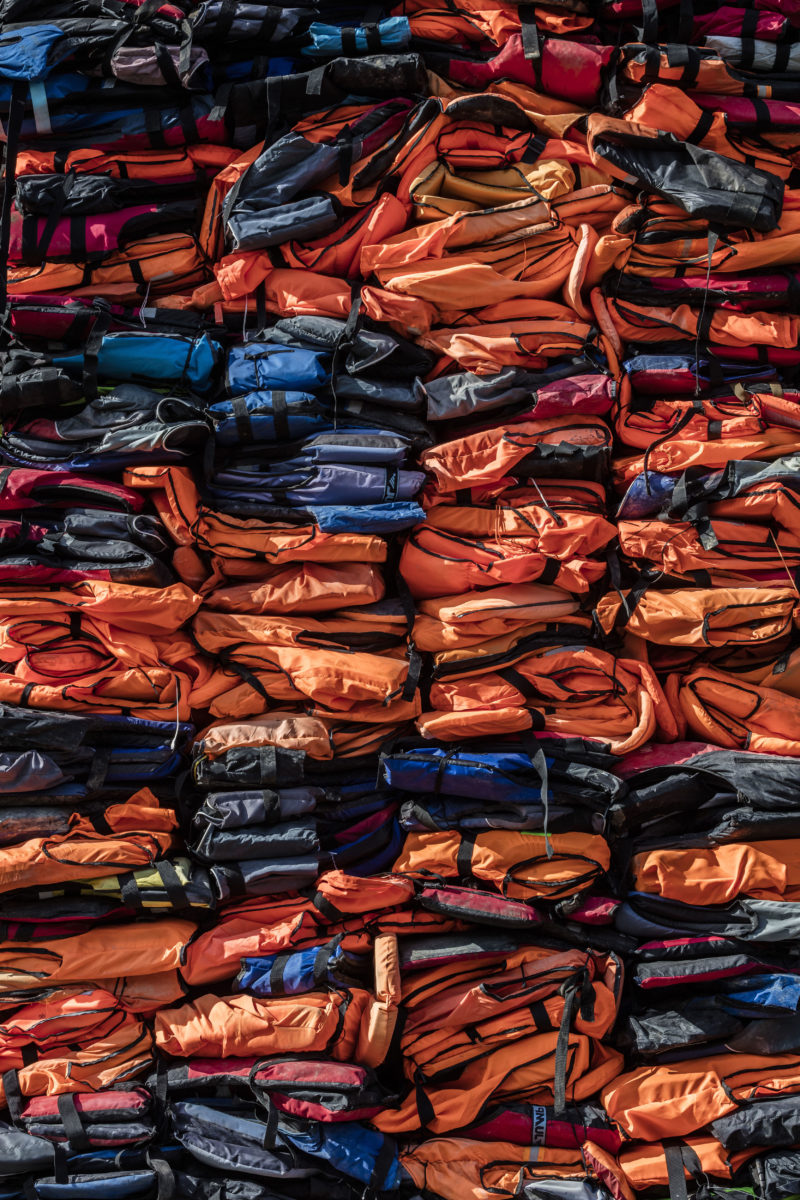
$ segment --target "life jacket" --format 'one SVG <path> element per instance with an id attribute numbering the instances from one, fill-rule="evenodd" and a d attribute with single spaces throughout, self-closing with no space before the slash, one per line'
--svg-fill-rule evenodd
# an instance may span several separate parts
<path id="1" fill-rule="evenodd" d="M 715 1139 L 733 1156 L 748 1149 L 754 1142 L 761 1145 L 790 1146 L 797 1144 L 796 1119 L 796 1102 L 791 1096 L 780 1096 L 775 1098 L 766 1097 L 743 1109 L 739 1109 L 712 1122 L 710 1127 Z"/>
<path id="2" fill-rule="evenodd" d="M 4 1103 L 16 1116 L 20 1113 L 23 1097 L 57 1094 L 70 1091 L 95 1090 L 127 1080 L 148 1067 L 152 1061 L 152 1035 L 144 1023 L 131 1016 L 118 1021 L 116 1028 L 100 1034 L 96 1040 L 74 1043 L 62 1049 L 45 1050 L 39 1058 L 26 1065 L 8 1066 L 0 1079 L 0 1091 Z"/>
<path id="3" fill-rule="evenodd" d="M 510 79 L 531 89 L 581 106 L 590 107 L 598 103 L 603 71 L 610 59 L 609 47 L 584 43 L 575 39 L 547 36 L 545 31 L 560 35 L 564 25 L 574 28 L 584 27 L 588 18 L 583 13 L 549 10 L 545 13 L 537 13 L 534 25 L 539 26 L 538 45 L 540 52 L 537 56 L 529 55 L 528 33 L 520 31 L 511 33 L 497 41 L 498 52 L 488 59 L 464 57 L 446 50 L 425 52 L 425 59 L 431 70 L 465 90 L 475 91 L 495 80 Z M 412 33 L 430 38 L 432 21 L 439 23 L 441 35 L 433 40 L 445 42 L 450 40 L 445 34 L 459 18 L 444 6 L 438 10 L 432 5 L 426 5 L 423 13 L 410 19 Z M 506 5 L 506 12 L 512 22 L 515 9 Z"/>
<path id="4" fill-rule="evenodd" d="M 372 1183 L 383 1191 L 396 1189 L 398 1177 L 397 1147 L 393 1141 L 360 1122 L 312 1126 L 279 1116 L 273 1130 L 265 1135 L 259 1112 L 246 1102 L 221 1103 L 215 1098 L 204 1098 L 203 1102 L 177 1099 L 170 1108 L 171 1125 L 180 1144 L 206 1168 L 210 1166 L 246 1174 L 292 1182 L 295 1176 L 305 1182 L 318 1165 L 321 1182 L 333 1174 L 365 1188 Z M 236 1126 L 237 1140 L 233 1144 L 230 1135 L 232 1121 Z M 303 1166 L 297 1166 L 298 1152 L 303 1153 Z"/>
<path id="5" fill-rule="evenodd" d="M 791 1190 L 795 1185 L 793 1181 L 798 1167 L 798 1153 L 795 1149 L 761 1154 L 750 1163 L 750 1171 L 754 1185 L 765 1195 L 791 1194 Z"/>
<path id="6" fill-rule="evenodd" d="M 615 266 L 638 276 L 674 276 L 679 269 L 707 270 L 710 264 L 712 271 L 739 275 L 748 271 L 793 264 L 793 248 L 800 217 L 793 193 L 791 205 L 786 203 L 774 231 L 758 235 L 734 230 L 724 231 L 715 241 L 706 221 L 691 218 L 674 204 L 651 199 L 641 205 L 633 205 L 621 212 L 614 220 L 614 231 L 622 235 L 633 235 L 627 249 L 622 251 Z"/>
<path id="7" fill-rule="evenodd" d="M 486 745 L 475 742 L 467 746 L 454 745 L 446 749 L 421 739 L 401 739 L 381 754 L 380 778 L 393 789 L 429 797 L 456 797 L 477 799 L 489 806 L 511 803 L 543 804 L 544 797 L 555 804 L 557 796 L 568 802 L 571 809 L 603 810 L 625 792 L 625 787 L 611 771 L 616 762 L 607 745 L 578 738 L 563 738 L 534 734 L 521 743 L 507 742 L 499 747 L 493 742 Z"/>
<path id="8" fill-rule="evenodd" d="M 464 307 L 484 307 L 488 295 L 496 302 L 523 297 L 538 300 L 557 295 L 569 276 L 579 241 L 578 232 L 554 219 L 544 200 L 521 198 L 498 209 L 456 214 L 439 222 L 433 221 L 420 227 L 416 238 L 409 236 L 413 231 L 400 232 L 362 248 L 360 259 L 361 274 L 374 275 L 384 289 L 417 296 L 435 305 L 444 321 L 454 305 L 456 290 Z M 480 243 L 480 261 L 476 261 L 471 246 Z"/>
<path id="9" fill-rule="evenodd" d="M 745 10 L 733 4 L 724 4 L 708 13 L 694 13 L 692 24 L 693 39 L 706 41 L 710 38 L 746 36 L 746 28 L 751 22 L 755 27 L 752 34 L 753 39 L 780 42 L 793 39 L 794 24 L 791 18 L 794 11 L 789 11 L 787 15 L 783 15 L 778 8 L 766 8 L 754 14 L 754 20 L 748 17 Z"/>
<path id="10" fill-rule="evenodd" d="M 426 521 L 413 529 L 401 552 L 400 570 L 413 596 L 423 599 L 456 594 L 493 584 L 522 585 L 534 579 L 541 584 L 554 583 L 572 592 L 583 592 L 603 577 L 606 567 L 600 556 L 613 535 L 613 526 L 605 519 L 603 501 L 590 481 L 543 480 L 541 485 L 503 488 L 501 483 L 442 493 L 431 490 L 425 499 Z M 440 560 L 435 577 L 431 569 L 431 558 Z"/>
<path id="11" fill-rule="evenodd" d="M 727 464 L 720 451 L 722 445 L 738 460 L 752 458 L 766 460 L 791 454 L 797 417 L 797 393 L 783 394 L 780 385 L 751 384 L 748 390 L 738 384 L 734 396 L 710 397 L 696 402 L 690 410 L 690 404 L 673 399 L 633 411 L 623 404 L 617 429 L 620 437 L 629 444 L 647 449 L 647 468 L 669 472 L 693 465 L 721 467 Z"/>
<path id="12" fill-rule="evenodd" d="M 201 598 L 183 584 L 174 584 L 158 589 L 111 583 L 100 580 L 86 580 L 72 584 L 69 589 L 20 589 L 12 586 L 0 587 L 0 610 L 5 620 L 23 620 L 27 618 L 50 619 L 66 612 L 75 614 L 82 619 L 84 614 L 93 622 L 134 633 L 146 634 L 152 632 L 154 625 L 165 633 L 175 633 L 198 610 Z"/>
<path id="13" fill-rule="evenodd" d="M 145 787 L 126 803 L 107 806 L 102 816 L 100 830 L 93 823 L 91 817 L 72 814 L 67 833 L 28 840 L 0 849 L 0 886 L 6 890 L 37 884 L 92 877 L 114 868 L 128 870 L 150 863 L 170 847 L 176 822 L 174 811 L 161 808 L 152 792 Z"/>
<path id="14" fill-rule="evenodd" d="M 726 275 L 720 272 L 709 272 L 707 287 L 705 274 L 701 273 L 679 277 L 657 277 L 645 282 L 640 276 L 624 273 L 609 281 L 609 292 L 631 302 L 658 307 L 665 301 L 678 301 L 696 307 L 705 301 L 707 305 L 732 309 L 741 312 L 782 310 L 791 304 L 790 298 L 800 285 L 800 276 L 796 271 L 788 270 L 784 272 L 766 272 L 740 275 Z"/>
<path id="15" fill-rule="evenodd" d="M 710 668 L 698 668 L 683 677 L 678 695 L 681 709 L 691 729 L 703 736 L 710 734 L 716 744 L 730 748 L 740 748 L 762 753 L 799 754 L 800 742 L 794 735 L 794 717 L 800 710 L 800 700 L 782 692 L 740 681 L 734 677 Z"/>
<path id="16" fill-rule="evenodd" d="M 523 583 L 419 601 L 413 631 L 414 644 L 419 650 L 433 652 L 478 644 L 495 637 L 538 629 L 547 624 L 575 616 L 579 611 L 579 599 L 561 588 L 530 583 Z"/>
<path id="17" fill-rule="evenodd" d="M 495 483 L 510 474 L 523 479 L 532 474 L 565 479 L 577 478 L 600 479 L 607 468 L 610 437 L 607 426 L 602 421 L 575 416 L 516 422 L 509 427 L 492 428 L 434 447 L 421 456 L 421 465 L 433 474 L 439 489 L 446 490 Z"/>
<path id="18" fill-rule="evenodd" d="M 408 834 L 402 853 L 393 866 L 395 872 L 418 877 L 431 870 L 446 878 L 462 878 L 467 882 L 472 878 L 489 882 L 510 898 L 555 900 L 584 891 L 608 869 L 610 862 L 608 846 L 600 835 L 570 834 L 519 833 L 508 831 L 474 832 L 465 830 L 433 833 Z"/>
<path id="19" fill-rule="evenodd" d="M 792 902 L 800 896 L 795 879 L 795 855 L 800 842 L 792 838 L 781 841 L 734 843 L 704 848 L 644 851 L 634 856 L 632 868 L 637 890 L 644 892 L 657 892 L 665 897 L 693 903 L 721 904 L 735 899 L 740 895 L 766 900 L 784 898 Z"/>
<path id="20" fill-rule="evenodd" d="M 305 695 L 330 708 L 352 708 L 362 700 L 389 703 L 392 698 L 403 693 L 407 668 L 400 648 L 388 650 L 384 655 L 363 653 L 356 656 L 353 651 L 316 648 L 312 653 L 301 646 L 282 643 L 281 639 L 271 637 L 267 622 L 252 617 L 249 630 L 244 629 L 242 618 L 231 614 L 208 619 L 199 618 L 194 627 L 195 637 L 208 653 L 219 656 L 222 662 L 235 670 L 238 663 L 260 683 L 259 691 L 280 700 L 294 700 Z M 303 674 L 309 672 L 305 683 Z"/>
<path id="21" fill-rule="evenodd" d="M 88 258 L 76 263 L 50 260 L 39 266 L 10 266 L 8 270 L 8 291 L 10 295 L 65 292 L 75 296 L 95 296 L 100 291 L 123 302 L 134 301 L 151 289 L 155 296 L 200 284 L 207 276 L 205 261 L 193 232 L 166 232 L 132 241 L 109 254 L 98 266 Z"/>
<path id="22" fill-rule="evenodd" d="M 31 266 L 62 260 L 86 259 L 95 263 L 156 230 L 163 234 L 193 226 L 198 206 L 192 199 L 144 203 L 124 208 L 119 211 L 86 215 L 76 213 L 56 220 L 36 212 L 22 211 L 18 207 L 24 201 L 24 191 L 12 206 L 9 254 L 11 262 Z"/>
<path id="23" fill-rule="evenodd" d="M 243 957 L 283 952 L 293 948 L 323 945 L 334 936 L 340 923 L 355 918 L 355 936 L 342 942 L 343 949 L 359 951 L 370 948 L 371 941 L 360 936 L 384 910 L 392 910 L 407 903 L 414 891 L 412 882 L 387 875 L 361 879 L 332 870 L 321 875 L 317 882 L 318 892 L 310 900 L 296 897 L 268 902 L 253 900 L 227 908 L 215 926 L 199 935 L 188 947 L 183 974 L 192 986 L 235 976 Z"/>
<path id="24" fill-rule="evenodd" d="M 710 1058 L 697 1058 L 667 1065 L 641 1066 L 621 1075 L 602 1089 L 601 1098 L 608 1113 L 630 1137 L 656 1143 L 663 1139 L 678 1138 L 692 1133 L 749 1102 L 797 1093 L 798 1076 L 795 1058 L 791 1055 L 760 1057 L 756 1055 L 722 1053 Z"/>
<path id="25" fill-rule="evenodd" d="M 718 110 L 724 105 L 717 106 L 717 111 L 710 115 L 685 91 L 661 82 L 651 82 L 645 88 L 636 104 L 625 113 L 625 119 L 638 125 L 651 126 L 721 155 L 786 180 L 791 177 L 791 166 L 783 154 L 763 143 L 750 156 L 737 143 L 735 131 L 729 130 L 725 113 Z M 731 93 L 749 90 L 747 81 L 735 78 L 725 62 L 718 57 L 698 55 L 701 73 L 714 85 L 714 74 L 725 90 Z M 662 55 L 657 68 L 660 79 L 665 66 L 669 72 L 670 51 Z M 655 66 L 653 49 L 649 48 L 644 55 L 650 74 Z M 624 69 L 626 75 L 632 74 L 629 62 Z M 642 60 L 636 55 L 634 73 Z M 781 90 L 781 84 L 776 82 L 775 91 Z"/>
<path id="26" fill-rule="evenodd" d="M 498 639 L 479 648 L 479 653 L 458 650 L 441 652 L 436 656 L 430 699 L 432 710 L 422 715 L 416 725 L 425 735 L 449 738 L 490 735 L 494 730 L 509 732 L 531 728 L 566 734 L 588 734 L 609 744 L 615 753 L 625 753 L 650 739 L 658 726 L 673 738 L 678 732 L 658 681 L 648 666 L 630 659 L 618 659 L 604 651 L 585 645 L 565 631 L 564 638 L 548 633 L 528 649 L 524 639 Z"/>
<path id="27" fill-rule="evenodd" d="M 535 1151 L 506 1142 L 480 1142 L 461 1137 L 432 1138 L 400 1155 L 400 1162 L 417 1187 L 430 1187 L 446 1200 L 458 1200 L 466 1188 L 479 1200 L 500 1197 L 506 1200 L 541 1185 L 543 1190 L 551 1180 L 556 1194 L 563 1194 L 571 1182 L 593 1188 L 599 1185 L 617 1200 L 632 1200 L 633 1194 L 617 1161 L 613 1156 L 592 1142 L 585 1142 L 572 1151 L 538 1146 Z"/>
<path id="28" fill-rule="evenodd" d="M 142 498 L 131 489 L 106 480 L 69 473 L 54 474 L 50 470 L 6 467 L 0 470 L 0 512 L 11 513 L 41 509 L 74 507 L 77 502 L 91 508 L 123 513 L 140 513 L 144 506 Z"/>
<path id="29" fill-rule="evenodd" d="M 152 923 L 134 923 L 127 926 L 123 944 L 113 927 L 92 929 L 78 936 L 28 944 L 23 953 L 18 942 L 0 943 L 0 995 L 27 989 L 39 989 L 45 985 L 83 982 L 89 976 L 97 981 L 97 985 L 114 989 L 116 994 L 124 996 L 128 987 L 136 994 L 149 985 L 136 982 L 141 976 L 153 976 L 154 992 L 163 996 L 167 982 L 174 987 L 175 977 L 170 974 L 179 964 L 183 948 L 195 930 L 194 924 L 184 920 L 166 920 Z"/>
<path id="30" fill-rule="evenodd" d="M 366 990 L 353 988 L 346 992 L 312 992 L 299 996 L 261 1000 L 243 994 L 223 998 L 208 994 L 177 1008 L 161 1010 L 155 1017 L 155 1044 L 164 1052 L 183 1057 L 200 1056 L 221 1057 L 246 1053 L 266 1056 L 289 1053 L 310 1053 L 330 1055 L 338 1061 L 358 1060 L 358 1048 L 362 1022 L 369 1005 L 370 995 Z"/>
<path id="31" fill-rule="evenodd" d="M 760 232 L 767 232 L 776 228 L 780 219 L 784 185 L 777 177 L 680 140 L 673 135 L 650 127 L 595 114 L 587 119 L 587 144 L 594 163 L 613 177 L 649 190 L 677 204 L 691 215 L 739 228 L 746 226 Z M 681 188 L 672 190 L 671 180 L 678 160 L 681 166 Z"/>
<path id="32" fill-rule="evenodd" d="M 571 308 L 548 301 L 525 302 L 524 307 L 509 312 L 504 304 L 513 306 L 515 302 L 511 300 L 486 309 L 475 310 L 470 315 L 472 323 L 448 327 L 437 327 L 420 335 L 420 342 L 424 347 L 454 360 L 461 368 L 485 374 L 499 371 L 508 366 L 516 366 L 529 369 L 545 367 L 549 360 L 581 352 L 595 341 L 593 326 L 584 320 L 578 320 Z M 529 314 L 541 311 L 541 320 Z"/>
<path id="33" fill-rule="evenodd" d="M 776 534 L 767 523 L 710 518 L 707 527 L 710 537 L 706 538 L 696 525 L 685 521 L 642 520 L 618 522 L 620 546 L 624 554 L 636 563 L 649 563 L 673 577 L 700 583 L 727 585 L 735 583 L 780 585 L 799 562 L 795 532 L 778 527 Z"/>
<path id="34" fill-rule="evenodd" d="M 731 832 L 738 828 L 754 829 L 760 821 L 790 818 L 793 807 L 789 782 L 796 767 L 795 761 L 788 757 L 737 751 L 713 749 L 690 755 L 677 763 L 653 766 L 636 772 L 627 789 L 608 809 L 609 826 L 628 839 L 656 836 L 660 828 L 673 837 L 685 834 L 686 813 L 693 812 L 693 832 L 701 836 L 708 827 L 712 832 L 726 827 Z M 633 899 L 629 896 L 625 904 L 630 905 Z M 708 808 L 712 795 L 715 803 Z M 637 904 L 645 898 L 636 896 Z M 743 835 L 737 840 L 750 840 Z M 698 921 L 705 919 L 698 912 Z M 742 939 L 748 936 L 743 928 Z"/>
<path id="35" fill-rule="evenodd" d="M 324 762 L 340 756 L 357 758 L 376 753 L 393 731 L 404 729 L 415 713 L 416 703 L 397 700 L 391 706 L 373 705 L 351 718 L 341 713 L 336 715 L 310 707 L 271 711 L 260 717 L 244 719 L 235 722 L 216 722 L 205 730 L 193 763 L 193 775 L 197 782 L 215 787 L 233 785 L 265 786 L 279 782 L 295 782 L 303 777 L 303 762 Z"/>
<path id="36" fill-rule="evenodd" d="M 155 1135 L 150 1093 L 141 1088 L 128 1091 L 106 1092 L 99 1094 L 89 1092 L 65 1093 L 69 1097 L 65 1102 L 55 1097 L 35 1097 L 26 1103 L 20 1116 L 21 1127 L 34 1136 L 65 1145 L 71 1152 L 92 1147 L 99 1148 L 141 1144 Z"/>
<path id="37" fill-rule="evenodd" d="M 516 1039 L 549 1030 L 572 1028 L 591 1037 L 602 1038 L 616 1019 L 620 988 L 615 981 L 621 968 L 618 962 L 595 960 L 572 951 L 558 956 L 529 948 L 493 966 L 490 996 L 470 972 L 443 977 L 443 972 L 415 972 L 403 985 L 403 1008 L 406 1015 L 399 1041 L 404 1055 L 404 1069 L 409 1080 L 433 1080 Z"/>
<path id="38" fill-rule="evenodd" d="M 726 1153 L 714 1137 L 695 1136 L 684 1139 L 679 1144 L 671 1143 L 666 1139 L 653 1145 L 641 1143 L 623 1149 L 619 1155 L 619 1164 L 630 1186 L 637 1191 L 670 1186 L 670 1166 L 676 1159 L 678 1167 L 689 1181 L 700 1182 L 709 1176 L 719 1179 L 733 1179 L 748 1160 L 759 1151 L 754 1146 L 742 1153 L 732 1154 Z"/>
<path id="39" fill-rule="evenodd" d="M 79 471 L 131 465 L 138 461 L 179 460 L 202 450 L 208 440 L 210 431 L 202 411 L 188 402 L 130 384 L 122 384 L 85 406 L 80 413 L 54 421 L 42 418 L 9 422 L 0 438 L 0 453 L 7 462 L 35 467 L 44 462 L 49 469 Z"/>
<path id="40" fill-rule="evenodd" d="M 82 380 L 87 391 L 93 379 L 139 383 L 149 387 L 166 385 L 201 394 L 207 394 L 214 384 L 221 353 L 220 342 L 197 328 L 191 334 L 152 332 L 140 329 L 136 331 L 127 330 L 117 333 L 101 333 L 88 345 L 77 352 L 68 348 L 66 353 L 54 355 L 47 361 Z M 143 370 L 142 364 L 146 361 L 147 369 Z"/>
<path id="41" fill-rule="evenodd" d="M 478 376 L 470 372 L 455 372 L 416 383 L 416 392 L 422 396 L 427 406 L 426 417 L 430 423 L 454 419 L 476 419 L 494 412 L 528 413 L 538 419 L 569 413 L 605 415 L 611 408 L 617 392 L 616 382 L 609 376 L 592 371 L 588 360 L 584 370 L 573 371 L 571 364 L 561 367 L 553 367 L 542 373 L 510 368 L 493 376 Z"/>
<path id="42" fill-rule="evenodd" d="M 798 620 L 797 595 L 789 586 L 782 588 L 695 588 L 680 590 L 646 590 L 643 595 L 610 593 L 599 602 L 596 612 L 605 632 L 621 625 L 631 634 L 646 641 L 665 646 L 691 646 L 702 650 L 719 648 L 730 649 L 745 645 L 749 648 L 774 644 L 779 648 L 784 645 Z"/>
<path id="43" fill-rule="evenodd" d="M 211 183 L 218 173 L 236 158 L 236 151 L 226 146 L 201 142 L 174 149 L 108 153 L 93 147 L 69 150 L 65 155 L 49 151 L 22 148 L 17 156 L 16 173 L 23 181 L 27 176 L 47 175 L 88 175 L 97 180 L 144 181 L 166 186 L 192 184 L 196 183 L 199 175 L 206 183 Z M 93 183 L 90 187 L 109 186 L 101 182 Z"/>
<path id="44" fill-rule="evenodd" d="M 747 385 L 763 381 L 768 385 L 778 381 L 777 368 L 767 363 L 750 366 L 710 357 L 706 350 L 701 348 L 698 357 L 685 353 L 655 354 L 647 353 L 637 354 L 624 360 L 623 368 L 639 396 L 656 394 L 686 396 L 693 394 L 706 395 L 717 387 L 743 382 Z"/>

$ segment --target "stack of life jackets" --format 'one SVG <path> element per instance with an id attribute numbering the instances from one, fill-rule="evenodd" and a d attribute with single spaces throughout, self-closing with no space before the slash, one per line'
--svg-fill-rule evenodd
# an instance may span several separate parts
<path id="1" fill-rule="evenodd" d="M 609 809 L 608 817 L 627 859 L 627 893 L 614 912 L 614 929 L 639 943 L 629 959 L 629 992 L 615 1040 L 627 1057 L 627 1070 L 602 1090 L 602 1103 L 627 1140 L 619 1159 L 629 1180 L 640 1190 L 685 1177 L 697 1185 L 706 1176 L 734 1179 L 749 1167 L 764 1179 L 764 1194 L 774 1195 L 797 1165 L 797 1133 L 792 1115 L 797 1109 L 798 972 L 794 873 L 798 860 L 798 813 L 794 795 L 797 758 L 727 750 L 684 743 L 629 762 L 628 793 Z M 755 1159 L 766 1146 L 774 1153 Z"/>
<path id="2" fill-rule="evenodd" d="M 795 0 L 681 0 L 405 0 L 365 6 L 342 0 L 299 0 L 289 8 L 240 0 L 0 0 L 0 114 L 4 144 L 0 229 L 0 781 L 0 1170 L 0 1200 L 491 1200 L 785 1200 L 800 1197 L 796 859 L 800 733 L 798 253 L 800 9 Z"/>

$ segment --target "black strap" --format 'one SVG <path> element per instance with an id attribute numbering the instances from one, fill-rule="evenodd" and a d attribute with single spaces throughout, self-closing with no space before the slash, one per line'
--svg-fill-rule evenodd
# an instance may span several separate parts
<path id="1" fill-rule="evenodd" d="M 143 904 L 139 888 L 133 872 L 128 872 L 118 877 L 121 900 L 125 907 L 138 912 L 143 909 Z"/>
<path id="2" fill-rule="evenodd" d="M 521 31 L 522 45 L 524 57 L 531 62 L 537 84 L 541 86 L 542 46 L 536 19 L 536 6 L 532 4 L 521 4 L 518 9 L 521 25 Z"/>
<path id="3" fill-rule="evenodd" d="M 688 1191 L 685 1176 L 683 1158 L 681 1151 L 681 1146 L 675 1143 L 667 1143 L 664 1147 L 664 1151 L 667 1168 L 670 1200 L 688 1200 Z"/>
<path id="4" fill-rule="evenodd" d="M 177 911 L 184 911 L 191 908 L 191 902 L 185 887 L 173 863 L 167 859 L 163 859 L 154 864 L 171 905 Z"/>
<path id="5" fill-rule="evenodd" d="M 104 337 L 111 323 L 111 308 L 107 301 L 99 297 L 93 301 L 93 308 L 96 313 L 95 320 L 85 345 L 83 371 L 83 385 L 84 395 L 87 401 L 96 400 L 98 393 L 97 376 L 99 356 Z"/>
<path id="6" fill-rule="evenodd" d="M 554 1097 L 554 1115 L 557 1117 L 565 1112 L 566 1108 L 567 1065 L 569 1046 L 569 1037 L 573 1012 L 579 988 L 572 984 L 565 992 L 564 1005 L 557 1041 L 555 1054 L 553 1091 Z"/>
<path id="7" fill-rule="evenodd" d="M 3 188 L 2 205 L 0 209 L 0 311 L 5 311 L 7 296 L 7 272 L 11 223 L 11 209 L 15 188 L 16 163 L 21 129 L 25 114 L 27 82 L 22 80 L 15 80 L 12 85 L 6 131 L 6 139 L 3 157 Z"/>
<path id="8" fill-rule="evenodd" d="M 245 395 L 240 394 L 232 398 L 231 403 L 233 413 L 235 420 L 238 438 L 241 443 L 248 444 L 254 441 L 253 429 Z"/>
<path id="9" fill-rule="evenodd" d="M 112 747 L 98 747 L 94 753 L 90 770 L 86 782 L 87 793 L 91 794 L 98 791 L 104 786 L 106 779 L 112 755 Z"/>
<path id="10" fill-rule="evenodd" d="M 76 1106 L 74 1094 L 70 1093 L 65 1093 L 58 1096 L 57 1103 L 58 1110 L 70 1150 L 74 1152 L 84 1151 L 90 1149 L 91 1143 Z"/>
<path id="11" fill-rule="evenodd" d="M 166 1160 L 148 1152 L 147 1161 L 155 1173 L 157 1181 L 157 1193 L 156 1200 L 172 1200 L 176 1192 L 176 1182 L 172 1169 Z"/>
<path id="12" fill-rule="evenodd" d="M 220 0 L 219 8 L 214 25 L 214 41 L 217 46 L 222 46 L 231 30 L 236 16 L 237 6 L 236 0 Z"/>
<path id="13" fill-rule="evenodd" d="M 657 0 L 642 0 L 642 13 L 643 17 L 642 36 L 642 41 L 649 44 L 654 45 L 658 45 L 658 15 Z"/>
<path id="14" fill-rule="evenodd" d="M 276 955 L 270 969 L 269 978 L 270 993 L 273 995 L 285 995 L 284 978 L 285 968 L 290 957 L 289 953 L 285 952 Z"/>
<path id="15" fill-rule="evenodd" d="M 157 64 L 166 86 L 182 90 L 183 84 L 177 67 L 167 46 L 156 38 L 153 43 Z M 179 65 L 183 57 L 179 51 L 178 59 Z"/>
<path id="16" fill-rule="evenodd" d="M 476 832 L 463 829 L 460 833 L 460 842 L 457 853 L 455 865 L 458 877 L 462 879 L 470 879 L 472 875 L 471 864 L 477 836 Z"/>
<path id="17" fill-rule="evenodd" d="M 380 1149 L 376 1155 L 373 1169 L 367 1187 L 376 1193 L 383 1193 L 385 1189 L 387 1173 L 396 1161 L 397 1147 L 394 1139 L 384 1136 Z"/>
<path id="18" fill-rule="evenodd" d="M 271 392 L 273 411 L 274 434 L 277 441 L 288 441 L 290 437 L 286 394 L 284 390 L 276 389 Z"/>
<path id="19" fill-rule="evenodd" d="M 541 703 L 542 698 L 535 686 L 525 677 L 513 667 L 507 667 L 495 673 L 519 691 L 527 702 L 536 703 Z"/>
<path id="20" fill-rule="evenodd" d="M 23 1106 L 23 1100 L 17 1072 L 13 1067 L 2 1074 L 2 1081 L 5 1098 L 5 1103 L 14 1125 L 20 1126 Z"/>

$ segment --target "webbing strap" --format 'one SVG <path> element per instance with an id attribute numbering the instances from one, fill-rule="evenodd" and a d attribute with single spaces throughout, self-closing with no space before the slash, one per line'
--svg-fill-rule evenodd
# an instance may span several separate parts
<path id="1" fill-rule="evenodd" d="M 57 1097 L 57 1107 L 70 1149 L 74 1152 L 84 1151 L 90 1148 L 91 1143 L 76 1106 L 74 1095 L 70 1093 L 65 1093 Z"/>

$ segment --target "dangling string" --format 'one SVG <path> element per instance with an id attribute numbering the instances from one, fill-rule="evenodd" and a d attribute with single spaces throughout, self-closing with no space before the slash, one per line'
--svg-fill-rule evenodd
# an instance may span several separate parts
<path id="1" fill-rule="evenodd" d="M 769 530 L 769 535 L 772 539 L 783 566 L 789 579 L 790 584 L 800 601 L 800 590 L 794 577 L 789 569 L 776 538 L 773 530 Z"/>
<path id="2" fill-rule="evenodd" d="M 142 328 L 146 330 L 146 317 L 145 315 L 148 303 L 151 286 L 151 280 L 148 280 L 144 297 L 140 306 L 139 317 Z"/>

